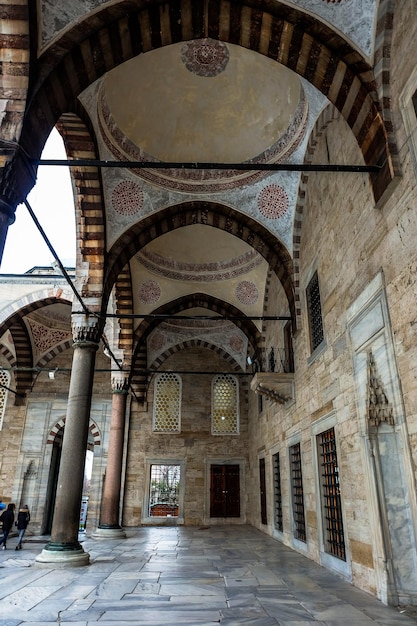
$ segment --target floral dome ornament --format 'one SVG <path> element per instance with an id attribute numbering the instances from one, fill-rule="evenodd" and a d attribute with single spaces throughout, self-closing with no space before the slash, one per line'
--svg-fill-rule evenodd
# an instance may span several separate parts
<path id="1" fill-rule="evenodd" d="M 128 216 L 138 214 L 143 205 L 144 197 L 141 187 L 136 183 L 132 181 L 122 181 L 113 189 L 111 199 L 113 208 L 117 214 Z"/>
<path id="2" fill-rule="evenodd" d="M 289 204 L 287 193 L 280 185 L 274 184 L 270 184 L 261 191 L 258 197 L 258 209 L 263 216 L 270 219 L 277 219 L 283 216 L 287 211 Z"/>
<path id="3" fill-rule="evenodd" d="M 142 303 L 147 304 L 155 304 L 160 299 L 161 293 L 161 287 L 156 281 L 152 280 L 147 280 L 142 283 L 139 289 L 139 298 Z"/>
<path id="4" fill-rule="evenodd" d="M 223 42 L 209 38 L 195 40 L 185 43 L 182 49 L 181 58 L 185 66 L 190 72 L 203 77 L 215 77 L 224 71 L 229 61 L 229 52 L 227 46 Z"/>

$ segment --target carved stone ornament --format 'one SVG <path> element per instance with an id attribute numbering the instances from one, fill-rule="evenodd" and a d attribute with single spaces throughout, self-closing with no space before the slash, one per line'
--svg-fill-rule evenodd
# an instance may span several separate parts
<path id="1" fill-rule="evenodd" d="M 380 378 L 378 375 L 376 364 L 372 352 L 370 352 L 368 356 L 368 419 L 370 424 L 377 427 L 382 422 L 392 425 L 395 424 L 392 404 L 389 402 Z"/>

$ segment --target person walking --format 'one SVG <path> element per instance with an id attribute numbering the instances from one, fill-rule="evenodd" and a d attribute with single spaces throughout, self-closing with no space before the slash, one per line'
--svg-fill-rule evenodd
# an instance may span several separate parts
<path id="1" fill-rule="evenodd" d="M 12 527 L 14 522 L 14 518 L 15 504 L 13 503 L 9 503 L 6 510 L 3 511 L 0 516 L 0 520 L 2 521 L 3 532 L 3 536 L 1 541 L 0 546 L 2 545 L 2 549 L 5 550 L 6 548 L 6 542 L 10 531 Z"/>
<path id="2" fill-rule="evenodd" d="M 15 550 L 20 550 L 22 547 L 22 540 L 28 525 L 30 521 L 30 514 L 28 505 L 26 504 L 19 510 L 17 518 L 17 528 L 19 532 L 18 541 Z"/>

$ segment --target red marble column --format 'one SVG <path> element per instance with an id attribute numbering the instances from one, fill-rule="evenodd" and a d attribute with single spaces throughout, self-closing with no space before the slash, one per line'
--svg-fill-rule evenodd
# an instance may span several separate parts
<path id="1" fill-rule="evenodd" d="M 126 536 L 119 523 L 120 515 L 120 502 L 122 469 L 127 391 L 126 386 L 124 381 L 117 381 L 113 383 L 112 409 L 109 437 L 109 443 L 106 472 L 101 508 L 99 527 L 93 536 L 96 538 L 123 538 Z"/>

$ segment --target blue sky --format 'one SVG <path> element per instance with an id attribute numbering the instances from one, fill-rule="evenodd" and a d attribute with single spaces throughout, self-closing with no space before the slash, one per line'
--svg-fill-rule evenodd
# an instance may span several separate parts
<path id="1" fill-rule="evenodd" d="M 65 167 L 51 166 L 39 166 L 37 174 L 37 183 L 28 196 L 28 201 L 61 261 L 65 265 L 75 265 L 75 222 L 73 197 L 69 169 Z M 53 257 L 32 219 L 25 205 L 17 206 L 15 223 L 9 227 L 4 253 L 0 268 L 0 273 L 15 274 L 23 273 L 38 265 L 42 266 L 52 264 Z M 54 128 L 45 146 L 42 157 L 46 159 L 66 159 L 66 153 L 59 133 Z"/>

